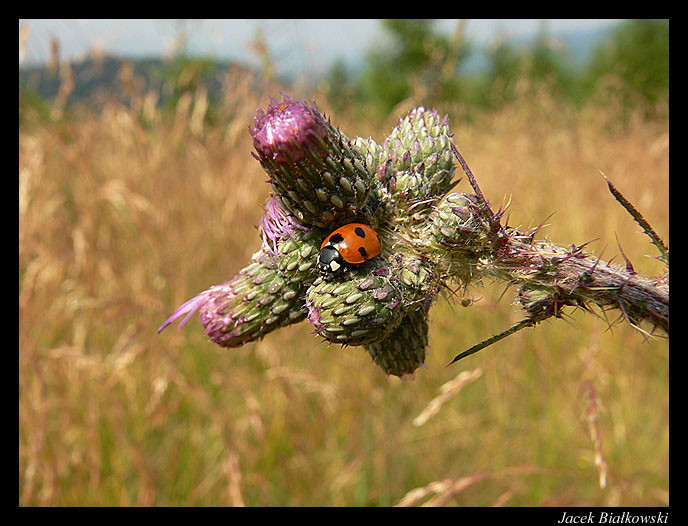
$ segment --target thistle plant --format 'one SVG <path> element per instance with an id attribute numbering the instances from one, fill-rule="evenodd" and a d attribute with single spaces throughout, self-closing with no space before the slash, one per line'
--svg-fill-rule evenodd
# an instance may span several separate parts
<path id="1" fill-rule="evenodd" d="M 222 347 L 237 347 L 264 337 L 276 328 L 307 320 L 319 337 L 334 344 L 363 347 L 383 372 L 403 378 L 425 363 L 428 344 L 428 313 L 443 291 L 456 287 L 464 289 L 487 280 L 504 282 L 515 288 L 516 304 L 525 312 L 521 322 L 459 354 L 454 361 L 467 356 L 510 334 L 553 317 L 560 317 L 567 306 L 591 312 L 617 310 L 620 318 L 641 329 L 641 323 L 669 334 L 669 277 L 653 278 L 638 275 L 628 260 L 626 266 L 604 262 L 583 250 L 585 245 L 564 247 L 534 239 L 539 229 L 521 230 L 504 223 L 504 208 L 493 211 L 452 139 L 447 117 L 419 106 L 401 118 L 381 145 L 370 138 L 348 137 L 311 105 L 284 96 L 281 102 L 272 99 L 266 111 L 258 109 L 251 132 L 256 157 L 268 176 L 273 191 L 260 224 L 261 244 L 250 263 L 229 281 L 208 289 L 179 307 L 157 332 L 183 317 L 179 329 L 197 312 L 209 339 Z M 377 257 L 332 276 L 322 276 L 316 264 L 322 241 L 335 229 L 350 222 L 366 223 L 377 231 L 383 248 Z M 668 268 L 668 249 L 632 205 L 608 182 L 611 191 L 648 233 Z M 472 192 L 453 192 L 457 159 L 469 181 Z"/>

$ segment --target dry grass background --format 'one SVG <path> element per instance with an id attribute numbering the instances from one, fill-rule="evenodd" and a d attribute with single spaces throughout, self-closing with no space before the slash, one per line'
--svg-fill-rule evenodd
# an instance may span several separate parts
<path id="1" fill-rule="evenodd" d="M 648 338 L 624 323 L 613 327 L 583 312 L 515 335 L 451 367 L 444 367 L 456 353 L 521 319 L 508 291 L 498 303 L 503 286 L 490 284 L 470 291 L 476 301 L 468 308 L 442 301 L 431 311 L 430 355 L 413 381 L 399 381 L 378 372 L 364 351 L 320 344 L 306 323 L 280 330 L 240 349 L 224 350 L 208 342 L 198 322 L 157 335 L 155 330 L 182 301 L 238 272 L 260 244 L 256 226 L 270 189 L 258 163 L 251 156 L 250 125 L 255 107 L 265 107 L 278 88 L 262 94 L 241 90 L 228 95 L 220 125 L 206 126 L 203 92 L 185 96 L 172 119 L 162 118 L 149 96 L 136 99 L 133 110 L 112 102 L 99 114 L 87 112 L 48 122 L 25 111 L 19 130 L 19 498 L 20 506 L 122 505 L 375 506 L 397 505 L 522 506 L 668 505 L 668 340 Z M 646 236 L 609 194 L 599 170 L 604 171 L 668 242 L 668 123 L 632 118 L 623 127 L 615 124 L 613 107 L 578 112 L 561 105 L 544 92 L 528 92 L 507 108 L 463 122 L 459 107 L 437 108 L 449 113 L 458 146 L 493 204 L 512 197 L 510 224 L 535 225 L 555 211 L 542 235 L 562 244 L 590 242 L 591 251 L 620 259 L 615 233 L 639 272 L 657 276 L 663 271 Z M 366 135 L 382 141 L 400 115 L 418 101 L 409 101 L 385 123 L 351 121 L 344 114 L 331 117 L 349 136 Z"/>

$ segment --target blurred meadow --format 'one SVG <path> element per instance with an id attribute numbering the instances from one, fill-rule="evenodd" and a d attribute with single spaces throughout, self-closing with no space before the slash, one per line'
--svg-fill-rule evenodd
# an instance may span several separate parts
<path id="1" fill-rule="evenodd" d="M 614 68 L 597 77 L 585 101 L 566 96 L 556 85 L 558 77 L 547 74 L 536 80 L 522 72 L 480 88 L 483 105 L 462 84 L 465 96 L 431 92 L 418 76 L 384 112 L 324 78 L 311 88 L 234 67 L 222 76 L 222 97 L 213 101 L 200 78 L 202 61 L 178 57 L 178 68 L 164 80 L 172 96 L 164 104 L 123 60 L 118 77 L 120 97 L 101 101 L 97 107 L 69 103 L 74 82 L 67 62 L 53 72 L 60 88 L 56 98 L 44 100 L 22 87 L 19 102 L 19 506 L 666 506 L 669 502 L 669 344 L 661 335 L 649 337 L 622 321 L 615 324 L 567 307 L 568 316 L 516 334 L 448 368 L 453 356 L 521 319 L 511 291 L 491 282 L 468 290 L 468 302 L 440 300 L 430 311 L 430 351 L 425 366 L 406 382 L 380 373 L 364 349 L 322 344 L 305 321 L 237 349 L 223 349 L 208 341 L 195 317 L 180 332 L 173 326 L 158 336 L 156 329 L 182 302 L 237 273 L 261 245 L 257 225 L 270 190 L 247 133 L 256 110 L 282 91 L 297 99 L 313 101 L 348 136 L 371 136 L 380 144 L 400 117 L 417 104 L 448 114 L 456 144 L 493 205 L 511 200 L 509 224 L 527 226 L 548 222 L 539 235 L 565 246 L 591 241 L 588 250 L 606 260 L 622 261 L 618 243 L 639 273 L 659 277 L 665 271 L 647 237 L 607 190 L 602 170 L 669 243 L 669 152 L 668 97 L 644 97 Z M 456 190 L 471 189 L 464 177 Z"/>

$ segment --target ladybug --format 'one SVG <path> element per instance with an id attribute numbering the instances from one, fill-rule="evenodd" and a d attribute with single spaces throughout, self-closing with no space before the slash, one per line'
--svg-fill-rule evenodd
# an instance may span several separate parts
<path id="1" fill-rule="evenodd" d="M 381 250 L 381 244 L 377 232 L 367 225 L 360 223 L 349 223 L 337 229 L 327 236 L 321 246 L 317 264 L 318 269 L 325 274 L 333 274 L 349 265 L 358 265 L 377 256 Z"/>

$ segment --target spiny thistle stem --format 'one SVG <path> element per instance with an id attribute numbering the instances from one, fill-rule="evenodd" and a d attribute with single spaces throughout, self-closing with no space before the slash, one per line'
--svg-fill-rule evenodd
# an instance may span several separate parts
<path id="1" fill-rule="evenodd" d="M 180 318 L 182 327 L 196 311 L 209 339 L 222 347 L 237 347 L 262 338 L 279 327 L 308 320 L 318 336 L 331 343 L 363 347 L 377 366 L 389 375 L 405 377 L 424 364 L 428 342 L 428 311 L 451 282 L 463 289 L 482 280 L 501 281 L 517 289 L 516 302 L 525 313 L 525 319 L 461 353 L 451 363 L 470 355 L 518 331 L 552 317 L 562 318 L 565 306 L 588 311 L 618 309 L 620 318 L 639 328 L 642 321 L 669 334 L 669 278 L 653 279 L 638 275 L 627 260 L 626 269 L 582 252 L 585 244 L 568 248 L 533 240 L 540 228 L 521 231 L 502 223 L 507 206 L 492 210 L 469 166 L 453 143 L 447 117 L 419 106 L 402 117 L 381 145 L 370 138 L 348 138 L 312 105 L 283 96 L 281 103 L 272 98 L 266 111 L 258 109 L 251 132 L 256 157 L 267 174 L 273 191 L 260 224 L 261 243 L 251 262 L 229 281 L 209 288 L 177 309 L 158 332 Z M 341 226 L 361 221 L 377 231 L 381 247 L 372 259 L 345 268 L 337 275 L 323 276 L 316 265 L 322 241 Z M 640 223 L 668 261 L 668 251 L 644 219 L 609 182 L 613 194 Z M 456 157 L 475 193 L 453 192 Z"/>
<path id="2" fill-rule="evenodd" d="M 644 320 L 669 334 L 669 287 L 650 278 L 642 276 L 621 266 L 596 260 L 591 255 L 565 249 L 549 243 L 542 243 L 534 246 L 513 239 L 502 253 L 506 252 L 502 263 L 530 266 L 534 269 L 524 275 L 520 272 L 508 272 L 510 280 L 521 285 L 521 302 L 530 314 L 536 319 L 539 312 L 550 310 L 554 316 L 561 306 L 570 305 L 586 308 L 593 304 L 605 309 L 614 308 L 621 310 L 630 324 L 637 325 Z M 548 295 L 535 300 L 536 291 L 541 293 L 546 291 Z"/>
<path id="3" fill-rule="evenodd" d="M 594 313 L 593 307 L 597 306 L 604 314 L 607 310 L 617 309 L 622 319 L 639 329 L 642 321 L 669 334 L 669 289 L 668 284 L 638 274 L 631 268 L 604 262 L 599 258 L 583 252 L 581 247 L 564 248 L 551 243 L 524 241 L 516 230 L 502 229 L 502 244 L 495 243 L 495 252 L 483 252 L 481 258 L 483 262 L 474 265 L 472 280 L 488 279 L 507 283 L 518 288 L 517 301 L 528 317 L 508 329 L 464 351 L 455 357 L 451 364 L 475 353 L 523 328 L 534 325 L 552 317 L 561 317 L 564 306 L 576 307 Z M 466 262 L 465 246 L 456 249 L 460 258 Z"/>

